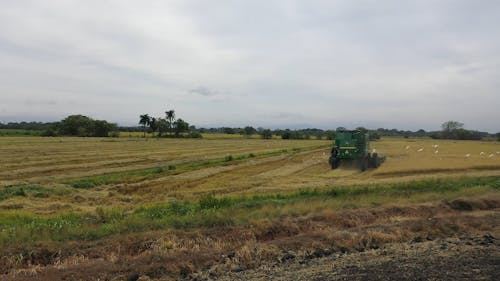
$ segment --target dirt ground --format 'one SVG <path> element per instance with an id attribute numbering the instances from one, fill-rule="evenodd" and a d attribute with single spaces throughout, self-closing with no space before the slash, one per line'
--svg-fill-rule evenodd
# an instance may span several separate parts
<path id="1" fill-rule="evenodd" d="M 296 259 L 290 253 L 289 260 L 264 265 L 256 269 L 228 272 L 219 276 L 200 276 L 197 280 L 497 280 L 500 275 L 500 241 L 496 238 L 489 235 L 475 237 L 467 237 L 440 239 L 434 241 L 418 238 L 409 243 L 390 244 L 378 249 L 352 253 L 336 253 L 327 248 L 317 254 L 326 256 L 318 258 L 312 257 Z"/>

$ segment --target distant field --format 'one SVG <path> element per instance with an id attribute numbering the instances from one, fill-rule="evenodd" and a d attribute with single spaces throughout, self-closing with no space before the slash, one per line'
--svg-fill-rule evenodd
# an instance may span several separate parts
<path id="1" fill-rule="evenodd" d="M 328 163 L 331 141 L 315 140 L 248 139 L 238 135 L 204 135 L 204 139 L 166 139 L 127 137 L 122 134 L 120 138 L 16 137 L 0 138 L 0 244 L 2 248 L 0 262 L 1 274 L 20 272 L 31 267 L 26 256 L 14 263 L 15 253 L 29 250 L 36 243 L 47 243 L 51 251 L 59 251 L 59 262 L 69 263 L 78 257 L 68 254 L 76 249 L 60 250 L 64 242 L 75 241 L 74 248 L 105 239 L 112 244 L 131 235 L 139 235 L 133 239 L 155 241 L 147 251 L 154 253 L 179 253 L 200 247 L 220 251 L 239 249 L 239 255 L 268 255 L 263 253 L 244 253 L 255 243 L 289 235 L 309 234 L 326 235 L 317 246 L 322 245 L 333 232 L 323 232 L 322 228 L 349 229 L 354 225 L 369 225 L 375 222 L 348 212 L 353 208 L 367 213 L 371 207 L 383 212 L 394 204 L 414 211 L 403 213 L 390 211 L 387 219 L 380 223 L 391 230 L 365 233 L 383 242 L 398 241 L 432 230 L 430 226 L 402 230 L 392 224 L 393 220 L 416 216 L 425 221 L 427 209 L 413 204 L 438 204 L 463 198 L 477 202 L 490 197 L 480 208 L 490 210 L 500 203 L 500 143 L 492 141 L 461 141 L 390 138 L 371 143 L 371 147 L 388 159 L 379 169 L 363 172 L 350 168 L 331 170 Z M 196 238 L 198 234 L 207 231 L 218 237 L 221 231 L 253 233 L 241 241 Z M 93 254 L 110 261 L 114 261 L 100 245 L 95 247 Z M 453 232 L 473 230 L 467 223 L 461 221 Z M 286 247 L 262 248 L 270 257 Z M 335 212 L 347 212 L 351 221 L 340 222 Z M 436 205 L 436 214 L 449 211 L 446 206 Z M 355 240 L 345 238 L 346 246 L 355 247 Z M 315 246 L 311 243 L 315 238 L 296 251 Z M 174 229 L 183 229 L 191 234 L 178 234 Z M 450 234 L 443 230 L 436 235 L 445 237 Z M 240 263 L 250 263 L 241 256 Z M 82 254 L 87 260 L 92 253 Z M 296 220 L 309 221 L 305 225 Z M 489 220 L 484 218 L 484 228 Z"/>
<path id="2" fill-rule="evenodd" d="M 254 134 L 249 137 L 240 134 L 236 134 L 210 133 L 204 133 L 203 132 L 202 137 L 208 139 L 241 139 L 245 138 L 256 139 L 261 139 L 260 135 L 256 134 Z M 119 133 L 120 137 L 144 137 L 144 133 L 142 132 L 125 132 L 123 131 Z M 156 132 L 154 136 L 150 133 L 146 133 L 146 137 L 147 137 L 151 138 L 156 137 L 157 133 Z M 275 135 L 274 134 L 273 138 L 278 139 L 280 139 L 280 137 Z"/>
<path id="3" fill-rule="evenodd" d="M 0 129 L 0 136 L 40 136 L 42 133 L 42 131 L 37 130 L 33 130 L 13 129 Z"/>

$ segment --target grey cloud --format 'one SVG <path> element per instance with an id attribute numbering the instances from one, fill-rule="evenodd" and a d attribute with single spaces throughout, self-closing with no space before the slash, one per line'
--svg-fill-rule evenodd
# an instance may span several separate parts
<path id="1" fill-rule="evenodd" d="M 215 96 L 219 94 L 218 92 L 214 91 L 202 86 L 189 90 L 190 93 L 192 93 L 208 97 L 211 96 Z"/>
<path id="2" fill-rule="evenodd" d="M 152 3 L 113 1 L 36 1 L 21 0 L 0 2 L 0 96 L 2 103 L 0 119 L 37 117 L 43 119 L 60 117 L 67 113 L 80 113 L 125 124 L 135 124 L 138 115 L 147 112 L 161 115 L 166 104 L 194 125 L 225 125 L 244 126 L 252 119 L 256 126 L 280 126 L 295 127 L 301 125 L 329 128 L 354 125 L 416 129 L 437 129 L 444 120 L 455 119 L 465 123 L 467 127 L 494 132 L 500 131 L 499 114 L 500 40 L 498 34 L 500 3 L 486 0 L 428 1 L 305 1 L 281 0 L 259 1 L 200 1 L 178 0 Z"/>

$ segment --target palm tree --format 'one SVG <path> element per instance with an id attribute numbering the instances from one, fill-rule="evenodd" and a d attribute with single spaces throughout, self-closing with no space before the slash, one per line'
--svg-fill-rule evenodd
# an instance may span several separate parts
<path id="1" fill-rule="evenodd" d="M 151 119 L 149 115 L 147 114 L 142 114 L 144 115 L 140 115 L 140 119 L 139 124 L 143 125 L 144 137 L 146 136 L 146 126 L 149 126 L 151 121 Z"/>
<path id="2" fill-rule="evenodd" d="M 166 118 L 168 121 L 168 126 L 170 135 L 172 134 L 173 122 L 175 118 L 175 112 L 174 110 L 170 110 L 165 112 L 166 116 Z"/>

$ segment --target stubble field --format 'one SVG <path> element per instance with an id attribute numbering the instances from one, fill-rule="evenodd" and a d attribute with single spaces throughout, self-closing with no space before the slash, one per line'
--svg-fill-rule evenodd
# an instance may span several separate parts
<path id="1" fill-rule="evenodd" d="M 5 280 L 54 280 L 58 279 L 95 280 L 107 278 L 111 280 L 145 280 L 241 278 L 252 271 L 268 272 L 272 266 L 280 277 L 278 270 L 298 264 L 321 262 L 326 257 L 401 245 L 420 239 L 432 241 L 461 237 L 498 237 L 500 225 L 500 143 L 491 141 L 440 141 L 425 139 L 384 139 L 371 144 L 380 155 L 387 155 L 387 160 L 379 169 L 363 172 L 350 168 L 331 170 L 327 164 L 331 141 L 321 140 L 273 140 L 226 138 L 185 139 L 121 138 L 70 138 L 0 137 L 0 272 Z M 500 258 L 497 244 L 493 243 L 483 253 Z M 251 278 L 263 277 L 256 272 Z"/>

